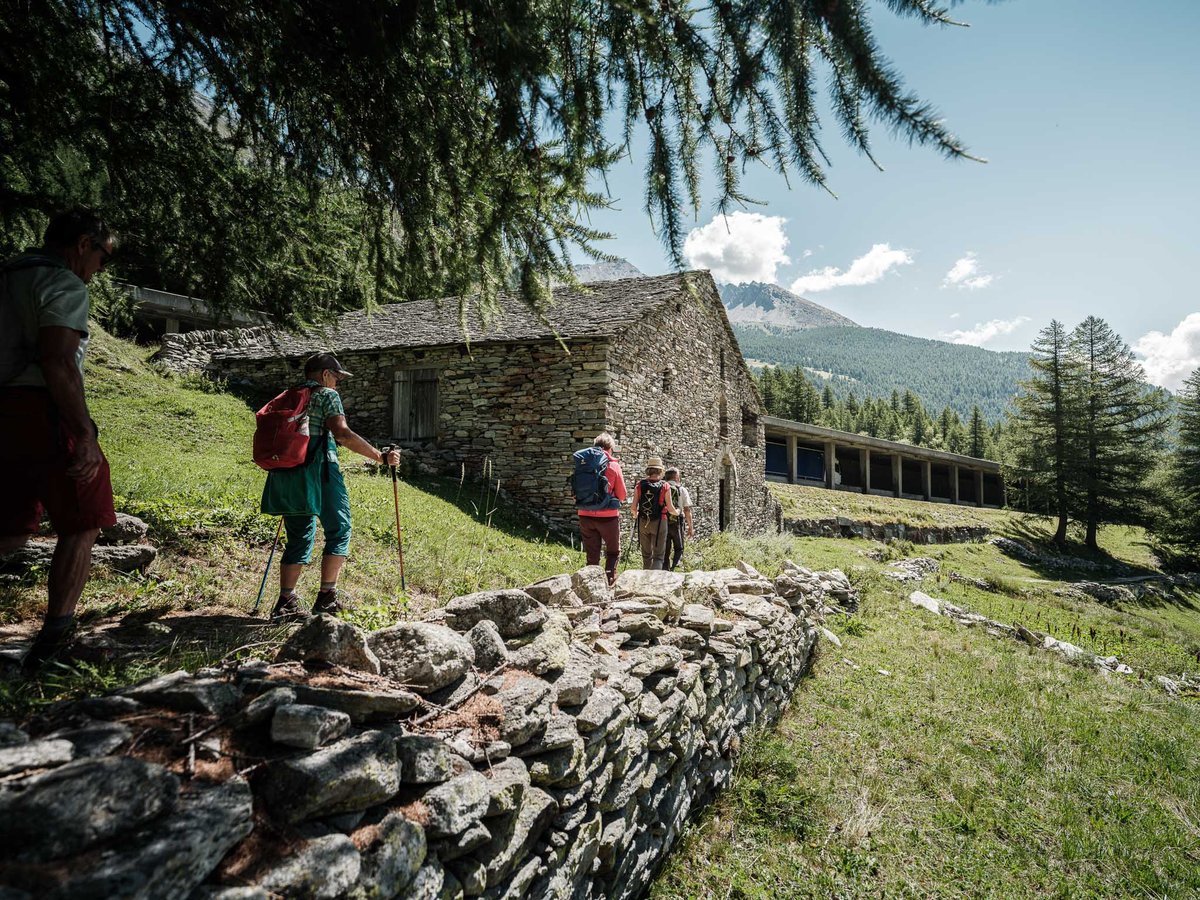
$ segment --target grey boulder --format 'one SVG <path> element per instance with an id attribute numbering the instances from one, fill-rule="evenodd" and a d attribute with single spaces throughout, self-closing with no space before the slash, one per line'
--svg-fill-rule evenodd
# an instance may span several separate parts
<path id="1" fill-rule="evenodd" d="M 277 743 L 306 750 L 313 750 L 344 735 L 350 727 L 351 721 L 349 714 L 323 707 L 303 704 L 286 704 L 275 709 L 271 726 L 271 739 Z"/>
<path id="2" fill-rule="evenodd" d="M 311 818 L 367 809 L 392 797 L 400 788 L 400 777 L 393 738 L 380 732 L 370 732 L 345 740 L 307 756 L 273 761 L 267 768 L 261 788 L 261 795 L 272 814 L 283 823 L 294 824 Z"/>
<path id="3" fill-rule="evenodd" d="M 361 867 L 358 882 L 348 896 L 353 900 L 368 900 L 398 897 L 412 881 L 424 862 L 427 854 L 427 842 L 424 829 L 398 813 L 389 813 L 377 824 L 371 827 L 375 836 L 361 851 Z"/>
<path id="4" fill-rule="evenodd" d="M 475 665 L 482 670 L 491 671 L 508 662 L 509 655 L 503 639 L 495 623 L 490 620 L 480 620 L 465 634 L 475 651 Z"/>
<path id="5" fill-rule="evenodd" d="M 117 512 L 115 525 L 103 528 L 97 538 L 97 545 L 116 545 L 137 543 L 146 538 L 149 529 L 146 523 L 139 518 L 122 512 Z"/>
<path id="6" fill-rule="evenodd" d="M 613 600 L 613 592 L 608 583 L 607 575 L 602 567 L 597 566 L 586 566 L 572 574 L 572 587 L 577 596 L 586 604 L 597 605 L 606 605 Z"/>
<path id="7" fill-rule="evenodd" d="M 395 745 L 400 768 L 402 782 L 406 784 L 435 784 L 444 782 L 471 769 L 470 763 L 455 751 L 442 739 L 431 735 L 405 734 L 395 739 Z"/>
<path id="8" fill-rule="evenodd" d="M 368 645 L 380 660 L 381 674 L 407 685 L 420 692 L 429 692 L 446 686 L 457 680 L 475 663 L 474 648 L 465 637 L 446 627 L 424 622 L 403 622 L 370 634 Z"/>
<path id="9" fill-rule="evenodd" d="M 499 589 L 479 592 L 452 599 L 445 607 L 446 622 L 454 629 L 465 632 L 482 620 L 489 620 L 495 623 L 501 636 L 507 639 L 517 637 L 539 629 L 546 620 L 546 609 L 528 593 L 519 589 Z"/>
<path id="10" fill-rule="evenodd" d="M 249 786 L 243 779 L 236 777 L 220 785 L 181 794 L 176 812 L 164 821 L 157 821 L 143 827 L 83 866 L 71 868 L 66 882 L 41 895 L 50 900 L 101 900 L 118 897 L 134 900 L 154 900 L 165 897 L 186 897 L 252 829 L 253 798 Z"/>
<path id="11" fill-rule="evenodd" d="M 275 895 L 297 900 L 331 900 L 344 894 L 351 889 L 360 876 L 361 858 L 353 842 L 347 836 L 340 834 L 329 834 L 310 839 L 256 874 L 254 883 Z"/>
<path id="12" fill-rule="evenodd" d="M 542 580 L 526 587 L 525 591 L 537 601 L 549 607 L 576 608 L 582 606 L 582 602 L 573 589 L 572 577 L 567 574 L 560 574 Z"/>
<path id="13" fill-rule="evenodd" d="M 461 833 L 482 817 L 488 810 L 491 794 L 491 787 L 487 778 L 473 769 L 425 792 L 421 800 L 427 811 L 428 819 L 425 826 L 427 834 L 432 837 L 444 837 Z"/>
<path id="14" fill-rule="evenodd" d="M 0 776 L 32 769 L 51 768 L 70 762 L 75 754 L 74 745 L 67 739 L 47 739 L 34 741 L 0 749 Z"/>
<path id="15" fill-rule="evenodd" d="M 157 765 L 126 757 L 111 757 L 102 759 L 75 761 L 45 773 L 0 785 L 0 843 L 6 854 L 19 859 L 48 860 L 79 852 L 101 841 L 132 830 L 174 807 L 178 793 L 178 779 Z"/>
<path id="16" fill-rule="evenodd" d="M 324 614 L 311 617 L 289 637 L 276 655 L 275 662 L 297 661 L 302 662 L 316 661 L 377 674 L 381 671 L 380 661 L 368 645 L 367 635 L 359 628 L 348 622 L 342 621 L 333 616 Z"/>

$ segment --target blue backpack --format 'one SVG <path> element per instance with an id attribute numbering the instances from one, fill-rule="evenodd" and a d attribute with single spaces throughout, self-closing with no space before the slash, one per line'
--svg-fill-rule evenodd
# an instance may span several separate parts
<path id="1" fill-rule="evenodd" d="M 573 492 L 577 510 L 596 511 L 619 508 L 620 503 L 611 493 L 610 485 L 606 475 L 608 467 L 608 455 L 599 447 L 594 446 L 577 451 L 573 454 L 574 472 L 568 480 Z"/>

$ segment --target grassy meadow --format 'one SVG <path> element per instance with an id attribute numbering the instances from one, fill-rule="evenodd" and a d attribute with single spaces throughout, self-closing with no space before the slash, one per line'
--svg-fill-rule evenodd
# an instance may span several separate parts
<path id="1" fill-rule="evenodd" d="M 1067 559 L 1050 572 L 1009 557 L 991 544 L 925 546 L 814 538 L 760 538 L 745 547 L 765 569 L 783 552 L 813 568 L 839 567 L 848 572 L 863 596 L 859 612 L 827 623 L 843 644 L 822 643 L 812 670 L 777 730 L 759 733 L 740 756 L 734 785 L 693 823 L 653 888 L 653 900 L 692 898 L 1198 897 L 1200 884 L 1200 697 L 1169 698 L 1152 676 L 1200 670 L 1200 596 L 1162 584 L 1133 602 L 1101 605 L 1066 588 L 1073 580 L 1104 580 L 1103 568 L 1154 575 L 1154 560 L 1139 529 L 1118 528 L 1102 531 L 1103 554 L 1078 557 L 1073 572 Z M 907 601 L 914 588 L 1005 622 L 1020 622 L 1133 666 L 1136 677 L 1109 675 L 932 615 Z M 900 584 L 883 575 L 890 562 L 910 555 L 935 558 L 942 569 L 919 583 Z M 1006 512 L 968 510 L 997 516 L 996 530 L 1031 537 L 1048 524 Z M 896 521 L 909 510 L 890 510 L 888 498 L 869 498 L 879 522 Z"/>

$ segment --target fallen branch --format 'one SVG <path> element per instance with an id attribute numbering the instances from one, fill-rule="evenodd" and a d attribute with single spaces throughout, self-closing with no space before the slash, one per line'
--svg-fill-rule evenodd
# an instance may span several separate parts
<path id="1" fill-rule="evenodd" d="M 489 680 L 506 669 L 509 663 L 505 662 L 483 677 L 478 684 L 457 701 L 453 707 L 443 707 L 426 700 L 422 700 L 423 706 L 432 707 L 431 711 L 413 720 L 412 725 L 419 726 L 438 717 L 443 714 L 451 713 L 480 691 Z"/>

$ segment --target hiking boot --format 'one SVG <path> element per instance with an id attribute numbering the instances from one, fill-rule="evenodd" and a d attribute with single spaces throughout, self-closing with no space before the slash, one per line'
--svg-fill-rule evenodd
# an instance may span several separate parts
<path id="1" fill-rule="evenodd" d="M 47 663 L 61 657 L 73 642 L 75 629 L 73 625 L 64 629 L 48 631 L 44 629 L 38 633 L 30 649 L 22 661 L 22 669 L 27 673 L 34 673 Z"/>
<path id="2" fill-rule="evenodd" d="M 303 610 L 299 603 L 297 594 L 293 593 L 281 594 L 270 616 L 271 620 L 277 622 L 285 622 L 298 621 L 308 617 L 308 613 Z"/>
<path id="3" fill-rule="evenodd" d="M 334 589 L 326 591 L 319 591 L 312 610 L 313 615 L 327 614 L 335 616 L 347 608 L 338 589 Z"/>

